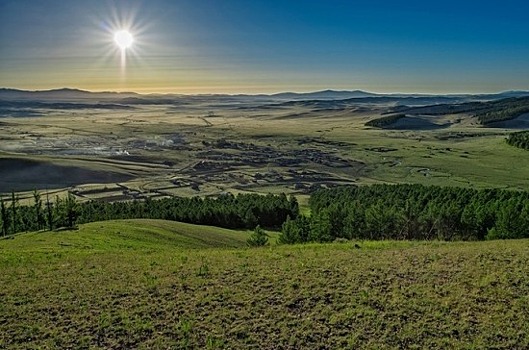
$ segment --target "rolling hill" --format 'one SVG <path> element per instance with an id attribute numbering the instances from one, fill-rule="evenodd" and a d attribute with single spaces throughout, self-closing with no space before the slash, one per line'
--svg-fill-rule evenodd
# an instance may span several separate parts
<path id="1" fill-rule="evenodd" d="M 213 247 L 243 246 L 245 233 L 149 220 L 134 220 L 82 225 L 79 231 L 31 233 L 0 241 L 0 348 L 18 349 L 39 348 L 106 348 L 244 349 L 251 348 L 275 349 L 400 348 L 490 348 L 527 349 L 529 345 L 528 325 L 529 265 L 529 240 L 474 242 L 358 242 L 277 246 L 260 249 L 218 249 Z"/>
<path id="2" fill-rule="evenodd" d="M 66 251 L 73 250 L 89 252 L 100 251 L 149 250 L 208 248 L 219 248 L 226 247 L 233 248 L 245 246 L 248 233 L 243 231 L 237 231 L 207 226 L 201 226 L 171 221 L 144 219 L 136 219 L 132 220 L 121 220 L 98 222 L 80 225 L 79 230 L 72 231 L 46 232 L 36 232 L 18 235 L 13 241 L 8 240 L 0 241 L 0 250 L 9 248 L 19 251 L 52 251 L 57 250 Z"/>

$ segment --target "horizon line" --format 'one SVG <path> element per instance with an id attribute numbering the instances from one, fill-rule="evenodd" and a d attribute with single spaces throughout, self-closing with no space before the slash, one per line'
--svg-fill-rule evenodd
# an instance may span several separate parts
<path id="1" fill-rule="evenodd" d="M 330 88 L 314 90 L 307 90 L 303 91 L 297 90 L 286 90 L 274 92 L 258 92 L 254 93 L 248 92 L 228 92 L 224 93 L 216 92 L 206 93 L 208 92 L 196 93 L 172 92 L 140 92 L 132 90 L 112 90 L 86 89 L 74 87 L 66 87 L 62 87 L 43 89 L 29 89 L 9 87 L 0 87 L 0 90 L 12 90 L 24 92 L 31 92 L 35 93 L 61 91 L 61 90 L 91 93 L 127 94 L 148 95 L 171 95 L 194 96 L 239 96 L 243 95 L 252 96 L 271 96 L 283 94 L 306 94 L 326 92 L 347 93 L 363 93 L 377 95 L 413 95 L 436 96 L 465 95 L 492 95 L 513 92 L 529 92 L 529 90 L 511 89 L 492 92 L 448 92 L 444 93 L 436 92 L 379 92 L 364 90 L 360 88 L 344 89 L 336 89 Z"/>

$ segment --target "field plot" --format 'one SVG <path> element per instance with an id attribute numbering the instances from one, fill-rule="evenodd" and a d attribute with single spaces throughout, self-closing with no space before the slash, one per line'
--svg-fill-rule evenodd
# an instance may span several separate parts
<path id="1" fill-rule="evenodd" d="M 158 221 L 141 220 L 89 224 L 81 226 L 80 231 L 46 232 L 18 235 L 14 240 L 0 240 L 1 296 L 0 313 L 0 347 L 16 349 L 39 348 L 180 348 L 241 349 L 250 347 L 298 349 L 371 348 L 495 348 L 524 349 L 529 346 L 529 337 L 525 326 L 529 323 L 529 244 L 527 240 L 465 243 L 361 242 L 322 245 L 276 246 L 260 249 L 219 249 L 214 246 L 242 247 L 247 233 Z"/>

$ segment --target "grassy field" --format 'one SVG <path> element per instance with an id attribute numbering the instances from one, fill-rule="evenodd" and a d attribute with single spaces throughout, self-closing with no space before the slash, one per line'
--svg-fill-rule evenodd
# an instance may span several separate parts
<path id="1" fill-rule="evenodd" d="M 89 253 L 100 252 L 116 252 L 130 250 L 138 250 L 142 251 L 149 250 L 203 248 L 235 248 L 245 246 L 249 234 L 244 231 L 237 231 L 215 227 L 197 225 L 163 220 L 135 219 L 133 220 L 120 220 L 90 223 L 81 225 L 79 230 L 54 232 L 38 232 L 19 235 L 16 239 L 9 243 L 9 248 L 19 252 L 54 252 L 61 249 L 65 252 L 72 253 L 85 251 Z"/>
<path id="2" fill-rule="evenodd" d="M 33 348 L 128 348 L 325 349 L 346 348 L 391 349 L 403 348 L 524 349 L 529 347 L 529 240 L 452 243 L 428 242 L 354 242 L 323 245 L 285 246 L 274 245 L 257 249 L 242 248 L 249 233 L 160 221 L 134 220 L 82 225 L 78 231 L 44 232 L 18 235 L 14 240 L 0 240 L 0 348 L 26 349 Z"/>

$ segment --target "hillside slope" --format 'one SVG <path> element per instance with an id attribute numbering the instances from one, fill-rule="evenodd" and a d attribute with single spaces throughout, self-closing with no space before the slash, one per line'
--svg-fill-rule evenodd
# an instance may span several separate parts
<path id="1" fill-rule="evenodd" d="M 102 250 L 120 240 L 123 224 L 119 223 L 115 228 L 101 228 L 96 224 L 81 228 L 80 235 L 101 235 L 101 250 L 83 254 L 83 249 L 50 244 L 50 235 L 66 238 L 62 233 L 40 234 L 45 240 L 27 251 L 17 249 L 30 246 L 30 235 L 0 242 L 0 348 L 18 349 L 39 348 L 94 348 L 117 349 L 131 348 L 220 349 L 371 349 L 426 348 L 473 349 L 482 348 L 529 349 L 529 335 L 526 329 L 529 322 L 529 240 L 445 243 L 433 242 L 363 242 L 325 245 L 273 246 L 263 249 L 198 249 Z M 152 222 L 153 229 L 145 227 L 131 230 L 126 241 L 144 245 L 145 229 L 154 240 L 152 247 L 166 246 L 165 223 Z"/>
<path id="2" fill-rule="evenodd" d="M 132 220 L 118 220 L 92 223 L 81 225 L 79 230 L 54 232 L 36 232 L 18 235 L 14 240 L 0 241 L 0 252 L 5 249 L 20 251 L 53 251 L 57 250 L 106 251 L 136 250 L 157 249 L 155 250 L 181 248 L 185 249 L 196 248 L 214 248 L 229 247 L 233 248 L 245 246 L 248 233 L 243 231 L 237 231 L 208 226 L 203 226 L 164 220 L 136 219 Z"/>

